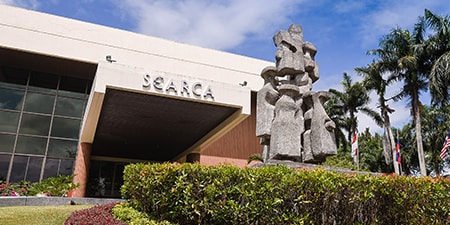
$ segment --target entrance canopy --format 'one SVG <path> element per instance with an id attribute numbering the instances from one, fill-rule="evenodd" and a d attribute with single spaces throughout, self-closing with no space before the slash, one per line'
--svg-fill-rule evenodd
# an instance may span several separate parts
<path id="1" fill-rule="evenodd" d="M 81 142 L 92 143 L 92 156 L 99 157 L 129 159 L 151 161 L 175 161 L 192 152 L 200 152 L 204 147 L 224 134 L 250 114 L 250 89 L 236 85 L 227 84 L 180 75 L 172 74 L 140 68 L 131 67 L 114 63 L 102 62 L 98 66 L 96 75 L 85 115 L 81 132 Z"/>

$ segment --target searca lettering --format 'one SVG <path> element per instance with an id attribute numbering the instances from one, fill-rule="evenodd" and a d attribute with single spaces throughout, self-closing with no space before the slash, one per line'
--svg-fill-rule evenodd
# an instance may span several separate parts
<path id="1" fill-rule="evenodd" d="M 191 84 L 188 80 L 183 80 L 176 82 L 171 79 L 167 79 L 161 76 L 155 76 L 152 80 L 152 76 L 149 74 L 145 74 L 143 77 L 143 87 L 147 89 L 154 88 L 158 92 L 166 94 L 170 94 L 187 97 L 193 97 L 199 99 L 210 100 L 214 101 L 214 96 L 210 85 L 204 85 L 200 82 L 195 82 Z"/>

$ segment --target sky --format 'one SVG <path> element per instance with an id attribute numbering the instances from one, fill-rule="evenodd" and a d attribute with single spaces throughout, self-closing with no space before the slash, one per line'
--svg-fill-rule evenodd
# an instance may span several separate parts
<path id="1" fill-rule="evenodd" d="M 287 30 L 292 23 L 302 26 L 305 40 L 313 43 L 319 51 L 315 58 L 319 65 L 320 78 L 313 86 L 313 90 L 327 90 L 331 88 L 342 90 L 341 82 L 344 72 L 348 73 L 355 82 L 363 79 L 354 72 L 354 68 L 365 66 L 375 58 L 365 53 L 369 50 L 376 49 L 381 38 L 394 28 L 398 27 L 411 30 L 418 17 L 424 15 L 424 9 L 428 9 L 438 15 L 450 15 L 450 0 L 69 0 L 0 0 L 0 4 L 5 4 L 102 25 L 163 38 L 175 41 L 204 47 L 274 62 L 275 48 L 272 39 L 273 35 L 280 30 Z M 394 127 L 400 128 L 411 120 L 410 111 L 403 100 L 402 102 L 390 102 L 390 106 L 396 110 L 391 116 L 391 122 Z M 366 116 L 358 114 L 360 133 L 368 126 L 372 133 L 381 133 L 382 129 Z M 395 95 L 399 90 L 401 83 L 388 87 L 387 97 Z M 371 93 L 372 101 L 369 106 L 376 111 L 376 94 Z M 424 93 L 421 97 L 424 104 L 429 104 L 429 94 Z"/>

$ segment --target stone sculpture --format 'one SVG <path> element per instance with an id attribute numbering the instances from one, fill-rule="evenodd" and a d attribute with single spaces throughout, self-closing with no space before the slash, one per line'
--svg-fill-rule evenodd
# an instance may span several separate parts
<path id="1" fill-rule="evenodd" d="M 312 43 L 304 42 L 303 37 L 302 27 L 294 24 L 289 27 L 288 31 L 282 30 L 273 36 L 274 43 L 277 48 L 276 55 L 276 67 L 270 66 L 263 69 L 261 75 L 265 82 L 264 87 L 257 92 L 257 114 L 256 135 L 260 138 L 260 142 L 263 147 L 263 158 L 265 163 L 271 160 L 287 160 L 296 162 L 315 163 L 323 162 L 326 157 L 337 153 L 334 132 L 335 125 L 325 112 L 323 105 L 329 97 L 329 93 L 324 91 L 312 92 L 312 84 L 319 79 L 318 65 L 314 59 L 317 50 Z"/>

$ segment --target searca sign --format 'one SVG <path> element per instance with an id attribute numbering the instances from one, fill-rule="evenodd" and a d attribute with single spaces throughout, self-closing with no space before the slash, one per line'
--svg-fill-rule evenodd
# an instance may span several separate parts
<path id="1" fill-rule="evenodd" d="M 214 101 L 214 97 L 212 89 L 210 85 L 203 84 L 202 82 L 193 82 L 186 80 L 176 80 L 159 75 L 152 76 L 149 74 L 143 74 L 143 85 L 144 90 L 153 90 L 157 92 L 170 95 L 174 95 L 192 98 Z"/>

